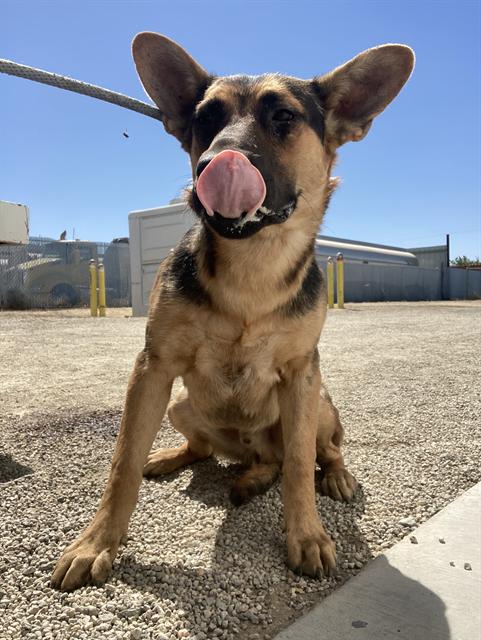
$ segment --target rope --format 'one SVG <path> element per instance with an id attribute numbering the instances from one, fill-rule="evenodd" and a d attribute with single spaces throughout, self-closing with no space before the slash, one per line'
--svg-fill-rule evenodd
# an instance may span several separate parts
<path id="1" fill-rule="evenodd" d="M 115 104 L 153 118 L 158 120 L 162 120 L 162 115 L 159 109 L 151 105 L 116 92 L 94 85 L 70 78 L 3 59 L 0 59 L 0 73 L 4 73 L 10 75 L 19 77 L 71 91 Z"/>

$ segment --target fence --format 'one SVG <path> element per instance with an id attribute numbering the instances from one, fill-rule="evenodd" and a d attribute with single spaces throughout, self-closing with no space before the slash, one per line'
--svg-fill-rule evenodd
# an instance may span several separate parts
<path id="1" fill-rule="evenodd" d="M 452 299 L 481 299 L 481 270 L 449 268 L 439 269 L 404 265 L 400 266 L 380 265 L 346 262 L 344 266 L 344 298 L 346 302 L 408 301 Z M 323 260 L 317 260 L 320 266 L 327 274 L 327 263 Z"/>
<path id="2" fill-rule="evenodd" d="M 52 308 L 89 305 L 89 261 L 93 258 L 96 262 L 103 261 L 105 266 L 107 306 L 131 306 L 130 260 L 129 245 L 125 242 L 100 243 L 77 241 L 56 241 L 46 238 L 37 238 L 28 244 L 20 246 L 0 245 L 0 309 Z"/>

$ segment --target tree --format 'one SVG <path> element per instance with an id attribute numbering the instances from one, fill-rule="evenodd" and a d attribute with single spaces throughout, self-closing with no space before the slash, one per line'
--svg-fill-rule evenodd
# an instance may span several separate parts
<path id="1" fill-rule="evenodd" d="M 481 268 L 481 262 L 479 258 L 471 259 L 464 255 L 462 256 L 458 256 L 454 259 L 450 261 L 450 265 L 458 267 L 463 267 L 465 268 L 470 267 L 474 267 Z"/>

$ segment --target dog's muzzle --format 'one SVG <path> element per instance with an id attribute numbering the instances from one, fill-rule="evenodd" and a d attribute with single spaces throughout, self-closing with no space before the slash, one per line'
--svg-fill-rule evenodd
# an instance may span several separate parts
<path id="1" fill-rule="evenodd" d="M 266 206 L 266 185 L 262 175 L 243 153 L 233 150 L 224 150 L 203 166 L 199 166 L 200 170 L 193 189 L 194 202 L 196 198 L 203 209 L 206 221 L 222 236 L 230 238 L 243 238 L 251 236 L 265 226 L 283 222 L 289 218 L 297 205 L 297 198 L 294 198 L 280 210 L 275 211 Z"/>
<path id="2" fill-rule="evenodd" d="M 249 160 L 244 154 L 233 150 L 224 150 L 215 156 L 205 167 L 198 178 L 196 185 L 197 194 L 208 215 L 212 216 L 216 213 L 225 218 L 234 219 L 244 216 L 248 219 L 253 216 L 264 201 L 266 194 L 266 186 L 261 173 Z"/>

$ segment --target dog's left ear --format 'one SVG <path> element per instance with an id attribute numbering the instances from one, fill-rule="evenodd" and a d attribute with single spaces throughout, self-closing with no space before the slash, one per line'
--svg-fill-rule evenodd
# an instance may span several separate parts
<path id="1" fill-rule="evenodd" d="M 394 44 L 387 44 L 364 51 L 350 61 L 319 78 L 313 79 L 317 92 L 321 97 L 325 114 L 326 139 L 327 145 L 333 149 L 348 141 L 357 141 L 362 139 L 368 131 L 374 118 L 381 113 L 396 96 L 410 76 L 414 66 L 415 59 L 413 50 L 409 46 Z"/>
<path id="2" fill-rule="evenodd" d="M 188 150 L 191 142 L 191 121 L 196 103 L 200 100 L 210 81 L 210 76 L 185 50 L 176 43 L 168 38 L 159 34 L 150 32 L 143 32 L 136 35 L 132 44 L 132 52 L 135 64 L 141 81 L 146 92 L 159 108 L 162 114 L 162 120 L 167 132 L 178 138 L 181 142 L 184 149 Z"/>

